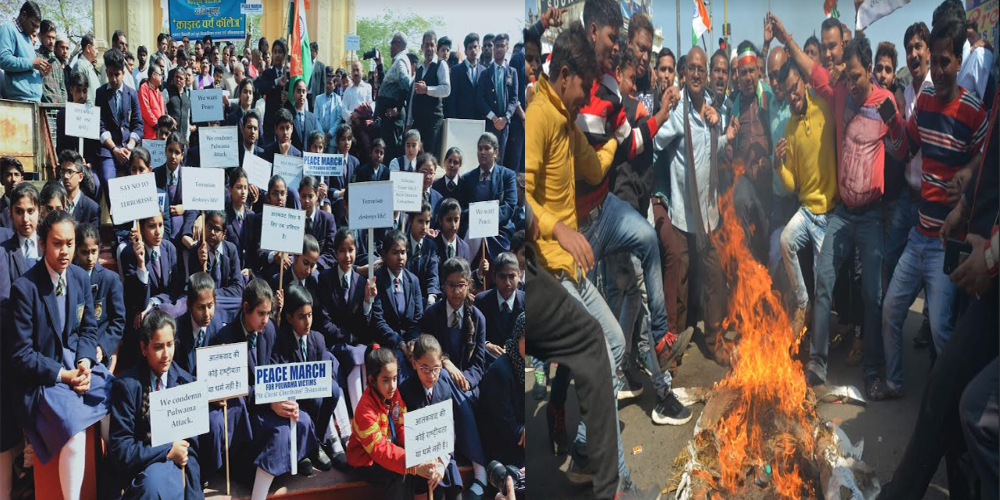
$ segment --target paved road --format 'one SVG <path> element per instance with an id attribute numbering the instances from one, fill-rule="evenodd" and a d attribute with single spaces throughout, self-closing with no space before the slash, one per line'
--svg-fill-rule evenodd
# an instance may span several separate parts
<path id="1" fill-rule="evenodd" d="M 911 342 L 920 326 L 920 310 L 923 300 L 917 299 L 904 326 L 904 371 L 908 389 L 905 398 L 894 401 L 870 403 L 868 407 L 834 404 L 821 404 L 818 411 L 822 419 L 838 421 L 853 442 L 865 438 L 864 460 L 877 471 L 880 480 L 883 484 L 889 480 L 904 450 L 914 425 L 922 391 L 928 377 L 930 362 L 926 349 L 916 350 Z M 650 381 L 646 377 L 643 395 L 620 409 L 620 417 L 625 425 L 622 437 L 627 463 L 635 483 L 642 488 L 663 487 L 671 473 L 671 463 L 692 436 L 694 425 L 703 407 L 702 403 L 693 406 L 694 416 L 688 424 L 678 427 L 653 425 L 649 416 L 655 404 L 655 398 Z M 529 373 L 526 379 L 527 434 L 532 437 L 527 442 L 527 464 L 531 477 L 531 493 L 534 498 L 557 499 L 569 498 L 580 499 L 592 498 L 590 486 L 576 486 L 567 480 L 564 473 L 569 463 L 568 457 L 555 457 L 548 446 L 544 402 L 535 401 L 530 394 L 534 379 Z M 723 377 L 726 370 L 705 359 L 695 346 L 688 349 L 674 382 L 674 387 L 709 386 Z M 851 344 L 846 341 L 836 350 L 831 352 L 828 383 L 834 385 L 853 385 L 859 389 L 863 387 L 861 368 L 847 366 L 845 361 Z M 943 460 L 925 497 L 934 500 L 949 498 Z M 567 408 L 567 427 L 574 435 L 580 412 L 572 389 Z M 642 445 L 642 454 L 632 455 L 632 448 Z"/>

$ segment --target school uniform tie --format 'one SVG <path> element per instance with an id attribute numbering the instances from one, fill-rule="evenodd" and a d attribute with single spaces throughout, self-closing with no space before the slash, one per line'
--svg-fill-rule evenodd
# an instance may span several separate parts
<path id="1" fill-rule="evenodd" d="M 160 263 L 159 258 L 159 253 L 156 249 L 150 251 L 150 256 L 152 267 L 153 272 L 158 281 L 162 281 L 162 272 Z"/>
<path id="2" fill-rule="evenodd" d="M 303 361 L 307 361 L 307 342 L 306 337 L 303 337 L 299 339 L 300 349 L 302 356 Z"/>
<path id="3" fill-rule="evenodd" d="M 67 212 L 70 214 L 74 214 L 75 204 L 73 201 L 69 201 L 67 205 Z"/>
<path id="4" fill-rule="evenodd" d="M 453 180 L 448 180 L 447 185 L 449 191 L 454 191 L 457 187 L 457 183 Z"/>
<path id="5" fill-rule="evenodd" d="M 432 394 L 433 390 L 432 389 L 427 391 L 427 403 L 430 404 L 432 403 Z"/>
<path id="6" fill-rule="evenodd" d="M 205 342 L 206 328 L 202 327 L 199 331 L 196 347 L 203 347 L 205 346 Z"/>
<path id="7" fill-rule="evenodd" d="M 349 280 L 347 275 L 345 274 L 342 278 L 343 297 L 346 304 L 348 300 L 349 296 L 349 289 L 350 285 Z"/>
<path id="8" fill-rule="evenodd" d="M 401 286 L 401 282 L 400 278 L 394 278 L 394 297 L 395 305 L 397 312 L 399 316 L 403 316 L 405 312 L 405 302 L 404 293 Z"/>
<path id="9" fill-rule="evenodd" d="M 120 89 L 114 92 L 114 102 L 115 116 L 120 122 L 122 121 L 121 102 L 121 93 Z"/>
<path id="10" fill-rule="evenodd" d="M 162 390 L 162 378 L 161 380 L 158 376 L 156 379 L 156 387 L 154 392 L 158 392 L 158 391 Z"/>
<path id="11" fill-rule="evenodd" d="M 453 245 L 452 244 L 448 244 L 446 250 L 447 259 L 452 259 L 455 255 L 455 250 Z"/>
<path id="12" fill-rule="evenodd" d="M 249 338 L 250 348 L 255 351 L 257 344 L 257 332 L 251 332 L 249 335 L 248 340 Z"/>
<path id="13" fill-rule="evenodd" d="M 308 234 L 313 234 L 313 226 L 312 217 L 308 216 L 307 215 L 305 222 L 305 233 Z"/>
<path id="14" fill-rule="evenodd" d="M 417 242 L 415 250 L 415 255 L 417 267 L 419 269 L 422 257 L 422 242 Z"/>
<path id="15" fill-rule="evenodd" d="M 241 233 L 242 226 L 243 222 L 243 216 L 238 214 L 234 223 L 234 228 L 237 235 L 238 237 Z"/>
<path id="16" fill-rule="evenodd" d="M 455 310 L 452 316 L 450 328 L 452 328 L 456 329 L 460 328 L 461 322 L 460 312 L 457 310 Z"/>
<path id="17" fill-rule="evenodd" d="M 509 331 L 508 329 L 509 319 L 511 311 L 510 307 L 506 301 L 503 301 L 501 308 L 500 317 L 500 321 L 503 333 L 505 334 Z"/>
<path id="18" fill-rule="evenodd" d="M 59 337 L 62 337 L 63 330 L 64 332 L 66 311 L 66 285 L 65 276 L 60 276 L 55 291 L 57 299 L 57 316 Z"/>
<path id="19" fill-rule="evenodd" d="M 34 246 L 34 240 L 26 239 L 24 245 L 24 259 L 29 268 L 34 266 L 37 262 L 36 254 L 32 250 Z"/>
<path id="20" fill-rule="evenodd" d="M 506 107 L 505 96 L 504 94 L 506 90 L 503 83 L 504 79 L 504 73 L 503 66 L 499 64 L 496 64 L 495 71 L 495 85 L 497 97 L 497 103 L 499 112 L 497 116 L 505 116 L 504 111 Z"/>

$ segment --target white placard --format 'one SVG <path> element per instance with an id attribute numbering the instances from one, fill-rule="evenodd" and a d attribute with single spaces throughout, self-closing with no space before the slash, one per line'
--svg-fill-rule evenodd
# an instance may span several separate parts
<path id="1" fill-rule="evenodd" d="M 247 174 L 249 183 L 257 186 L 266 192 L 271 175 L 272 166 L 269 162 L 250 153 L 246 153 L 244 157 L 243 168 Z"/>
<path id="2" fill-rule="evenodd" d="M 198 348 L 196 352 L 196 363 L 198 380 L 204 383 L 210 401 L 217 401 L 248 394 L 248 375 L 247 346 L 246 342 L 229 344 Z"/>
<path id="3" fill-rule="evenodd" d="M 314 362 L 294 363 L 259 366 L 255 367 L 255 404 L 265 404 L 278 401 L 315 399 L 328 397 L 332 396 L 332 362 L 327 360 Z"/>
<path id="4" fill-rule="evenodd" d="M 301 254 L 305 235 L 305 211 L 288 208 L 277 207 L 265 204 L 263 208 L 261 239 L 261 249 L 296 254 Z"/>
<path id="5" fill-rule="evenodd" d="M 406 468 L 421 464 L 438 457 L 446 457 L 454 451 L 455 436 L 454 436 L 453 400 L 449 399 L 417 410 L 407 411 L 404 415 L 404 446 L 406 453 Z"/>
<path id="6" fill-rule="evenodd" d="M 481 202 L 473 203 L 469 204 L 469 221 L 468 239 L 499 236 L 499 200 L 490 200 Z"/>
<path id="7" fill-rule="evenodd" d="M 247 3 L 241 4 L 241 15 L 259 15 L 263 14 L 263 3 L 251 3 Z"/>
<path id="8" fill-rule="evenodd" d="M 209 432 L 209 401 L 204 383 L 197 381 L 175 387 L 149 393 L 150 412 L 151 446 L 158 446 L 193 437 Z"/>
<path id="9" fill-rule="evenodd" d="M 218 169 L 206 169 L 194 167 L 181 167 L 181 177 L 182 203 L 185 209 L 198 211 L 205 210 L 225 210 L 224 194 L 225 188 L 224 170 Z"/>
<path id="10" fill-rule="evenodd" d="M 65 134 L 70 136 L 96 140 L 100 138 L 100 108 L 95 106 L 85 104 L 81 104 L 66 102 Z"/>
<path id="11" fill-rule="evenodd" d="M 360 229 L 392 227 L 394 218 L 393 213 L 393 181 L 381 181 L 379 182 L 351 183 L 348 187 L 349 209 L 349 226 L 353 229 Z"/>
<path id="12" fill-rule="evenodd" d="M 198 127 L 199 139 L 200 167 L 205 168 L 226 168 L 239 166 L 238 137 L 237 126 L 227 127 Z"/>
<path id="13" fill-rule="evenodd" d="M 287 187 L 297 188 L 303 174 L 303 158 L 292 156 L 279 154 L 275 154 L 274 157 L 272 174 L 281 176 L 284 180 Z"/>
<path id="14" fill-rule="evenodd" d="M 190 101 L 192 123 L 220 122 L 224 120 L 224 110 L 222 89 L 214 88 L 215 89 L 193 90 L 190 93 Z"/>
<path id="15" fill-rule="evenodd" d="M 154 173 L 126 176 L 108 180 L 108 187 L 111 206 L 110 210 L 113 222 L 117 225 L 131 222 L 137 220 L 152 217 L 157 214 L 162 214 L 157 193 Z"/>
<path id="16" fill-rule="evenodd" d="M 477 148 L 479 139 L 485 130 L 485 121 L 449 118 L 444 121 L 444 131 L 442 135 L 444 142 L 441 151 L 446 151 L 452 147 L 459 147 L 463 153 L 462 158 L 463 162 L 459 172 L 463 174 L 478 167 Z M 441 159 L 442 165 L 445 159 Z"/>
<path id="17" fill-rule="evenodd" d="M 150 154 L 151 160 L 150 168 L 154 169 L 162 166 L 166 164 L 165 145 L 166 140 L 160 140 L 142 139 L 142 146 L 148 150 Z"/>
<path id="18" fill-rule="evenodd" d="M 393 210 L 404 212 L 420 212 L 423 200 L 423 182 L 424 174 L 416 172 L 410 172 L 392 171 L 390 174 L 390 180 L 393 185 Z"/>
<path id="19" fill-rule="evenodd" d="M 303 172 L 305 175 L 326 177 L 329 176 L 342 176 L 344 168 L 344 155 L 336 154 L 304 153 L 302 158 L 303 166 Z"/>
<path id="20" fill-rule="evenodd" d="M 360 50 L 360 36 L 355 34 L 350 34 L 345 36 L 345 50 L 352 51 L 356 51 Z"/>

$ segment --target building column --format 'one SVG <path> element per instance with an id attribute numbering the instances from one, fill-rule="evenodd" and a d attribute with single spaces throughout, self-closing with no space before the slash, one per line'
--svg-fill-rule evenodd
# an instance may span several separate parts
<path id="1" fill-rule="evenodd" d="M 101 52 L 110 48 L 112 36 L 116 29 L 123 30 L 129 42 L 129 50 L 135 54 L 139 45 L 145 45 L 151 55 L 156 52 L 156 39 L 161 30 L 164 14 L 159 0 L 93 0 L 94 16 L 94 27 L 95 43 Z"/>

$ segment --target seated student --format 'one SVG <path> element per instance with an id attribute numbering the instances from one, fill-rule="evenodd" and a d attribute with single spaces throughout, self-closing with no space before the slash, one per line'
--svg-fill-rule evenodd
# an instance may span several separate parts
<path id="1" fill-rule="evenodd" d="M 166 236 L 169 241 L 179 248 L 190 248 L 194 245 L 193 230 L 194 221 L 198 214 L 194 211 L 185 211 L 182 202 L 181 163 L 184 157 L 186 146 L 180 134 L 175 132 L 169 135 L 165 144 L 165 153 L 166 159 L 165 168 L 157 168 L 153 171 L 157 188 L 166 191 L 169 209 L 171 232 Z"/>
<path id="2" fill-rule="evenodd" d="M 361 367 L 363 363 L 366 346 L 375 340 L 372 330 L 373 318 L 382 316 L 381 306 L 376 299 L 377 295 L 375 283 L 358 274 L 354 265 L 356 257 L 356 240 L 353 231 L 345 226 L 338 230 L 334 240 L 334 247 L 336 251 L 336 268 L 325 271 L 320 277 L 318 290 L 315 295 L 317 302 L 319 331 L 325 335 L 327 347 L 338 360 L 339 368 L 337 376 L 339 385 L 347 390 L 351 399 L 351 409 L 355 408 L 362 392 Z"/>
<path id="3" fill-rule="evenodd" d="M 439 282 L 443 265 L 448 260 L 456 257 L 464 259 L 468 262 L 472 261 L 472 255 L 467 243 L 458 235 L 461 223 L 461 206 L 455 198 L 447 198 L 442 201 L 438 209 L 437 217 L 440 230 L 434 240 L 437 250 L 439 266 L 438 270 Z"/>
<path id="4" fill-rule="evenodd" d="M 505 345 L 505 353 L 494 362 L 483 376 L 480 386 L 482 393 L 491 395 L 478 400 L 477 421 L 483 447 L 487 460 L 497 460 L 507 465 L 518 467 L 525 467 L 525 444 L 524 373 L 525 343 L 524 336 L 525 314 L 522 312 L 516 321 L 513 332 Z"/>
<path id="5" fill-rule="evenodd" d="M 417 160 L 418 172 L 423 174 L 423 203 L 430 203 L 432 219 L 430 224 L 435 230 L 439 229 L 436 225 L 436 220 L 433 216 L 437 214 L 438 207 L 443 198 L 442 194 L 432 188 L 434 177 L 437 171 L 438 165 L 437 157 L 429 153 L 422 153 Z"/>
<path id="6" fill-rule="evenodd" d="M 321 253 L 317 263 L 318 267 L 321 271 L 331 268 L 336 265 L 336 259 L 333 241 L 337 226 L 333 215 L 328 212 L 318 209 L 319 199 L 318 195 L 320 187 L 316 177 L 306 175 L 300 180 L 299 187 L 300 198 L 305 215 L 305 233 L 314 236 L 321 249 Z"/>
<path id="7" fill-rule="evenodd" d="M 14 227 L 11 218 L 10 208 L 12 204 L 11 198 L 11 194 L 16 186 L 24 181 L 24 171 L 23 166 L 17 158 L 10 156 L 4 156 L 0 158 L 0 180 L 4 188 L 4 194 L 0 199 L 0 227 L 13 231 Z"/>
<path id="8" fill-rule="evenodd" d="M 81 183 L 85 176 L 87 167 L 84 163 L 83 158 L 76 150 L 63 150 L 59 156 L 59 169 L 58 174 L 67 193 L 67 201 L 66 208 L 78 223 L 86 223 L 96 227 L 100 227 L 100 208 L 98 204 L 83 194 L 81 188 Z"/>
<path id="9" fill-rule="evenodd" d="M 313 320 L 313 297 L 305 288 L 298 285 L 291 285 L 286 291 L 287 306 L 283 311 L 283 322 L 278 334 L 272 359 L 273 363 L 294 363 L 329 360 L 336 365 L 332 355 L 327 350 L 324 338 L 319 332 L 312 330 Z M 339 405 L 343 406 L 343 393 L 336 381 L 336 375 L 332 373 L 328 375 L 333 379 L 331 397 L 298 401 L 298 408 L 303 411 L 299 415 L 306 414 L 315 426 L 315 435 L 306 436 L 314 441 L 311 447 L 316 450 L 310 457 L 314 465 L 321 470 L 328 471 L 334 465 L 339 470 L 347 470 L 347 462 L 343 444 L 340 437 L 334 433 L 333 422 L 334 409 Z M 288 448 L 287 437 L 284 443 L 280 442 L 274 444 Z"/>
<path id="10" fill-rule="evenodd" d="M 358 168 L 355 172 L 355 177 L 351 182 L 389 181 L 390 177 L 389 170 L 387 166 L 383 164 L 385 151 L 385 142 L 381 138 L 377 138 L 372 141 L 370 156 L 370 161 Z"/>
<path id="11" fill-rule="evenodd" d="M 163 115 L 158 118 L 154 128 L 155 132 L 155 139 L 165 141 L 171 132 L 177 132 L 177 122 L 169 115 Z"/>
<path id="12" fill-rule="evenodd" d="M 111 464 L 106 475 L 116 494 L 124 488 L 122 499 L 168 498 L 203 499 L 202 474 L 199 465 L 199 450 L 195 439 L 181 440 L 155 447 L 151 446 L 151 423 L 149 394 L 193 382 L 195 377 L 175 363 L 175 351 L 179 341 L 176 337 L 176 323 L 169 314 L 161 310 L 154 310 L 143 319 L 140 336 L 141 362 L 113 381 L 111 393 L 111 418 L 108 454 Z"/>
<path id="13" fill-rule="evenodd" d="M 511 170 L 495 163 L 498 146 L 497 137 L 489 132 L 485 132 L 479 139 L 477 147 L 478 151 L 479 167 L 464 174 L 461 179 L 459 200 L 463 208 L 463 236 L 468 230 L 468 211 L 470 203 L 492 200 L 499 200 L 499 233 L 497 237 L 486 238 L 488 259 L 492 260 L 500 253 L 509 250 L 509 238 L 515 230 L 512 218 L 517 207 L 518 198 L 517 193 L 516 174 Z M 481 242 L 476 241 L 468 241 L 474 254 L 478 254 Z"/>
<path id="14" fill-rule="evenodd" d="M 205 211 L 205 239 L 189 257 L 189 267 L 192 271 L 203 269 L 212 277 L 216 285 L 217 291 L 216 306 L 223 322 L 229 322 L 236 314 L 240 307 L 244 281 L 241 271 L 238 252 L 234 244 L 226 240 L 226 217 L 223 211 Z"/>
<path id="15" fill-rule="evenodd" d="M 390 171 L 417 172 L 416 158 L 422 150 L 422 145 L 420 133 L 417 129 L 410 129 L 404 135 L 404 155 L 397 158 L 391 159 L 389 166 Z"/>
<path id="16" fill-rule="evenodd" d="M 503 252 L 495 260 L 494 264 L 493 283 L 495 288 L 479 293 L 475 300 L 476 307 L 483 313 L 486 321 L 486 364 L 487 368 L 499 356 L 503 354 L 503 347 L 510 336 L 516 319 L 525 309 L 525 296 L 523 291 L 518 289 L 520 282 L 520 273 L 515 255 L 509 252 Z"/>
<path id="17" fill-rule="evenodd" d="M 353 133 L 349 124 L 342 124 L 336 130 L 334 143 L 335 149 L 332 153 L 344 156 L 343 175 L 331 177 L 328 181 L 329 191 L 328 198 L 332 211 L 336 218 L 338 225 L 347 225 L 346 209 L 343 202 L 344 192 L 360 165 L 359 159 L 349 153 L 353 143 Z"/>
<path id="18" fill-rule="evenodd" d="M 86 104 L 90 82 L 83 72 L 72 72 L 66 79 L 68 101 L 79 104 Z M 65 108 L 60 108 L 56 116 L 57 129 L 56 134 L 55 151 L 60 152 L 68 150 L 80 152 L 81 139 L 77 137 L 66 135 L 65 118 L 66 112 Z M 81 153 L 87 164 L 95 165 L 98 160 L 99 141 L 92 139 L 82 139 L 83 149 Z M 87 172 L 95 183 L 94 198 L 96 197 L 100 187 L 100 183 L 88 165 Z M 98 200 L 92 198 L 94 202 Z"/>
<path id="19" fill-rule="evenodd" d="M 67 194 L 65 189 L 60 182 L 50 181 L 44 185 L 39 195 L 39 220 L 44 220 L 48 213 L 55 210 L 65 210 Z"/>
<path id="20" fill-rule="evenodd" d="M 38 190 L 31 183 L 21 182 L 7 195 L 10 201 L 9 212 L 14 235 L 1 244 L 3 253 L 2 257 L 7 261 L 7 268 L 10 275 L 11 284 L 34 266 L 41 257 L 41 249 L 36 231 L 39 221 L 40 203 Z"/>
<path id="21" fill-rule="evenodd" d="M 352 424 L 352 432 L 347 451 L 347 462 L 364 480 L 384 490 L 382 497 L 387 500 L 410 500 L 414 497 L 415 476 L 426 479 L 429 487 L 439 484 L 444 475 L 443 463 L 436 459 L 412 467 L 406 468 L 404 444 L 404 417 L 406 406 L 397 390 L 398 360 L 392 349 L 373 344 L 365 360 L 365 366 L 368 377 L 368 385 L 357 407 Z"/>
<path id="22" fill-rule="evenodd" d="M 443 162 L 445 170 L 445 174 L 433 182 L 432 187 L 445 198 L 457 198 L 460 196 L 458 186 L 460 179 L 459 172 L 461 168 L 463 160 L 463 154 L 460 148 L 456 147 L 452 147 L 447 150 Z"/>
<path id="23" fill-rule="evenodd" d="M 291 112 L 283 108 L 278 110 L 275 117 L 274 130 L 276 141 L 264 147 L 261 157 L 273 164 L 275 154 L 281 154 L 294 157 L 302 157 L 302 151 L 292 145 L 291 141 L 293 125 Z M 286 186 L 287 193 L 282 203 L 281 207 L 301 209 L 301 206 L 297 190 L 290 186 Z M 266 201 L 259 197 L 253 205 L 253 210 L 259 214 L 262 210 L 262 206 Z"/>
<path id="24" fill-rule="evenodd" d="M 411 363 L 417 376 L 409 378 L 399 384 L 399 392 L 408 409 L 412 411 L 450 399 L 453 404 L 455 438 L 455 452 L 473 463 L 475 480 L 469 489 L 470 497 L 481 498 L 485 489 L 487 479 L 483 452 L 473 406 L 466 398 L 456 397 L 454 384 L 447 372 L 442 373 L 443 367 L 443 352 L 439 342 L 432 335 L 422 334 L 414 342 Z M 462 480 L 453 454 L 449 461 L 440 486 L 434 490 L 434 498 L 460 499 L 462 491 Z"/>
<path id="25" fill-rule="evenodd" d="M 98 341 L 95 361 L 102 363 L 113 373 L 115 365 L 116 353 L 124 332 L 126 319 L 122 284 L 117 274 L 102 267 L 99 261 L 101 243 L 99 230 L 95 225 L 77 223 L 76 240 L 75 263 L 89 275 L 90 290 L 94 301 L 94 313 L 97 324 L 97 335 Z"/>
<path id="26" fill-rule="evenodd" d="M 309 234 L 304 234 L 302 254 L 293 256 L 291 267 L 284 273 L 275 273 L 268 281 L 272 289 L 276 290 L 275 295 L 278 310 L 283 310 L 283 291 L 293 284 L 305 287 L 316 298 L 320 287 L 318 279 L 320 275 L 317 269 L 317 262 L 320 257 L 320 247 L 315 237 Z M 279 283 L 283 275 L 284 282 Z"/>
<path id="27" fill-rule="evenodd" d="M 131 153 L 129 175 L 140 175 L 152 173 L 151 155 L 147 149 L 141 146 L 137 146 Z M 116 257 L 120 258 L 120 254 L 125 245 L 131 243 L 134 223 L 126 223 L 114 226 L 117 246 Z M 170 213 L 169 198 L 166 191 L 157 187 L 158 203 L 160 205 L 164 223 L 164 234 L 171 234 L 172 228 Z"/>
<path id="28" fill-rule="evenodd" d="M 261 249 L 261 244 L 263 216 L 263 203 L 260 209 L 255 209 L 253 216 L 250 221 L 251 227 L 249 242 L 250 246 L 247 250 L 247 256 L 252 259 L 251 271 L 259 277 L 271 276 L 279 271 L 278 265 L 279 259 L 286 270 L 291 264 L 291 256 L 280 252 L 269 251 Z M 286 206 L 287 198 L 289 192 L 285 180 L 279 175 L 273 175 L 269 180 L 267 192 L 262 198 L 266 204 L 281 207 Z"/>
<path id="29" fill-rule="evenodd" d="M 124 370 L 133 365 L 139 354 L 137 335 L 141 317 L 153 308 L 165 309 L 177 316 L 186 312 L 174 306 L 183 293 L 185 277 L 180 267 L 176 250 L 172 243 L 164 238 L 163 221 L 161 213 L 152 217 L 139 220 L 139 231 L 131 243 L 122 250 L 119 263 L 123 270 L 125 295 L 126 317 L 126 330 L 118 352 L 118 362 Z"/>
<path id="30" fill-rule="evenodd" d="M 306 152 L 311 153 L 324 153 L 327 146 L 327 134 L 321 130 L 314 130 L 308 135 L 306 146 Z M 330 201 L 328 197 L 328 192 L 327 177 L 323 176 L 315 177 L 319 186 L 318 193 L 319 205 L 321 209 L 327 212 L 331 212 Z"/>
<path id="31" fill-rule="evenodd" d="M 248 281 L 252 277 L 251 268 L 251 261 L 249 257 L 251 226 L 250 221 L 254 215 L 248 199 L 252 193 L 257 191 L 256 187 L 250 185 L 246 171 L 241 167 L 235 167 L 228 176 L 229 195 L 225 213 L 227 222 L 226 229 L 226 240 L 235 245 L 239 259 L 239 267 L 244 280 Z"/>
<path id="32" fill-rule="evenodd" d="M 108 394 L 113 377 L 104 366 L 96 362 L 97 329 L 89 278 L 86 272 L 71 264 L 75 235 L 75 224 L 69 212 L 58 210 L 50 213 L 38 228 L 39 263 L 13 283 L 10 300 L 14 326 L 8 341 L 10 361 L 19 381 L 12 388 L 20 399 L 13 411 L 37 459 L 44 465 L 57 458 L 63 498 L 78 498 L 84 481 L 87 448 L 85 430 L 101 421 L 102 435 L 107 443 Z"/>
<path id="33" fill-rule="evenodd" d="M 477 387 L 484 371 L 485 355 L 485 319 L 481 311 L 474 306 L 468 296 L 468 290 L 473 276 L 467 262 L 457 258 L 445 262 L 442 275 L 444 286 L 444 300 L 430 307 L 423 316 L 420 322 L 420 329 L 433 335 L 441 344 L 445 354 L 445 368 L 457 386 L 463 391 L 469 392 L 474 400 L 478 397 Z"/>
<path id="34" fill-rule="evenodd" d="M 252 109 L 242 116 L 240 124 L 241 141 L 239 149 L 239 157 L 240 165 L 243 165 L 244 159 L 247 153 L 263 158 L 264 156 L 264 149 L 257 144 L 259 137 L 261 119 L 259 113 Z M 251 89 L 252 93 L 252 81 L 248 84 Z M 241 88 L 245 88 L 246 85 L 241 84 Z M 228 174 L 231 175 L 231 168 Z"/>
<path id="35" fill-rule="evenodd" d="M 407 257 L 407 238 L 402 232 L 393 230 L 385 234 L 382 245 L 382 264 L 375 272 L 377 294 L 383 313 L 382 318 L 373 317 L 373 326 L 377 334 L 377 340 L 388 348 L 395 349 L 402 364 L 409 356 L 409 347 L 406 343 L 420 335 L 419 325 L 424 312 L 419 279 L 413 273 L 406 269 Z M 401 372 L 402 378 L 406 378 L 409 371 L 405 366 Z"/>
<path id="36" fill-rule="evenodd" d="M 23 437 L 16 418 L 5 417 L 0 419 L 0 498 L 10 498 L 13 487 L 13 466 L 15 457 L 20 451 L 20 446 L 23 442 Z M 0 327 L 4 332 L 13 330 L 13 321 L 9 300 L 11 285 L 6 258 L 0 258 Z M 0 370 L 0 404 L 11 409 L 16 406 L 18 399 L 11 388 L 14 384 L 14 374 L 9 363 L 2 363 Z M 0 228 L 1 232 L 10 232 L 5 228 Z M 10 238 L 9 234 L 5 234 L 4 238 Z"/>
<path id="37" fill-rule="evenodd" d="M 418 277 L 425 309 L 435 303 L 441 291 L 438 272 L 439 262 L 435 240 L 426 237 L 430 226 L 431 210 L 431 205 L 425 201 L 420 212 L 408 214 L 409 224 L 407 256 L 407 269 Z"/>

